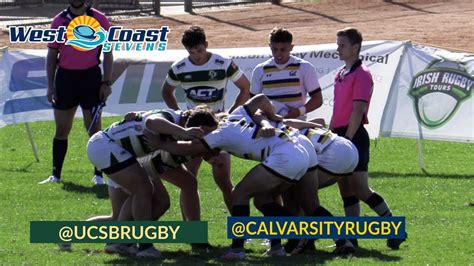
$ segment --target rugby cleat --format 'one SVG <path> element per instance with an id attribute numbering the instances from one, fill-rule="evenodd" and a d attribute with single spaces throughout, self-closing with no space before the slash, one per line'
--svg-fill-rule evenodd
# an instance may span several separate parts
<path id="1" fill-rule="evenodd" d="M 96 185 L 106 185 L 107 183 L 102 176 L 98 175 L 94 175 L 94 177 L 92 179 L 92 183 L 94 183 Z"/>
<path id="2" fill-rule="evenodd" d="M 387 246 L 393 250 L 398 250 L 400 247 L 401 243 L 403 243 L 407 238 L 407 234 L 405 231 L 405 237 L 402 239 L 387 239 Z"/>
<path id="3" fill-rule="evenodd" d="M 230 249 L 227 253 L 222 256 L 221 255 L 221 259 L 228 260 L 241 260 L 245 259 L 245 251 L 241 250 L 243 251 L 237 252 L 231 250 L 233 249 Z"/>
<path id="4" fill-rule="evenodd" d="M 55 183 L 59 183 L 60 181 L 60 179 L 53 175 L 51 176 L 50 176 L 46 179 L 38 183 L 39 184 Z"/>
<path id="5" fill-rule="evenodd" d="M 153 246 L 152 246 L 148 248 L 137 252 L 136 255 L 136 257 L 147 258 L 160 258 L 162 253 Z"/>
<path id="6" fill-rule="evenodd" d="M 58 246 L 59 246 L 59 250 L 61 251 L 68 252 L 72 251 L 72 244 L 70 243 L 59 243 Z"/>
<path id="7" fill-rule="evenodd" d="M 336 248 L 333 252 L 336 254 L 341 255 L 347 255 L 355 252 L 355 248 L 352 243 L 348 240 L 344 239 L 340 239 L 336 241 Z"/>
<path id="8" fill-rule="evenodd" d="M 206 252 L 206 253 L 211 251 L 214 247 L 208 243 L 191 243 L 191 250 L 194 252 Z"/>
<path id="9" fill-rule="evenodd" d="M 133 256 L 137 255 L 138 249 L 136 245 L 137 244 L 125 244 L 117 243 L 114 243 L 110 244 L 106 244 L 104 249 L 105 253 L 112 254 L 117 254 L 124 255 Z"/>
<path id="10" fill-rule="evenodd" d="M 358 239 L 349 239 L 349 240 L 355 248 L 358 248 L 359 247 L 358 243 Z"/>
<path id="11" fill-rule="evenodd" d="M 286 252 L 284 248 L 281 246 L 280 246 L 276 248 L 271 248 L 267 250 L 264 254 L 264 256 L 273 257 L 282 257 L 286 256 Z"/>
<path id="12" fill-rule="evenodd" d="M 297 246 L 290 252 L 293 255 L 299 254 L 307 252 L 313 252 L 316 250 L 315 245 L 315 240 L 313 239 L 300 239 Z"/>

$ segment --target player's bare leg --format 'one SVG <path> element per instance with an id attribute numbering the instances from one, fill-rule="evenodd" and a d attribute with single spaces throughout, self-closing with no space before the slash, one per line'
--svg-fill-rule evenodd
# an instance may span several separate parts
<path id="1" fill-rule="evenodd" d="M 168 171 L 159 177 L 165 180 L 180 188 L 180 205 L 183 216 L 183 220 L 188 221 L 195 221 L 200 220 L 200 201 L 196 177 L 190 172 L 182 168 L 179 168 Z"/>
<path id="2" fill-rule="evenodd" d="M 233 186 L 231 180 L 231 163 L 230 154 L 221 152 L 219 155 L 214 157 L 209 160 L 212 166 L 212 170 L 215 183 L 217 184 L 221 191 L 227 208 L 230 213 L 232 204 L 232 194 Z"/>
<path id="3" fill-rule="evenodd" d="M 265 193 L 269 193 L 275 196 L 285 191 L 292 186 L 291 184 L 282 180 L 281 177 L 278 177 L 265 168 L 261 163 L 249 171 L 246 175 L 235 187 L 232 193 L 232 216 L 250 216 L 250 210 L 249 203 L 251 198 Z M 245 240 L 241 239 L 233 239 L 231 249 L 221 258 L 228 259 L 241 259 L 245 258 L 245 253 L 243 248 Z M 267 208 L 277 212 L 276 214 L 281 213 L 277 210 L 283 207 L 273 202 L 270 206 L 262 206 L 259 208 Z M 278 216 L 283 216 L 286 214 L 282 214 Z"/>

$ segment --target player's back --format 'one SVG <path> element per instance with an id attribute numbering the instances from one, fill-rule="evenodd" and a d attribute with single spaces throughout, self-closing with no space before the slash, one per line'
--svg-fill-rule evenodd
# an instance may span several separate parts
<path id="1" fill-rule="evenodd" d="M 337 134 L 336 134 L 325 128 L 308 128 L 300 130 L 300 133 L 306 136 L 312 143 L 317 153 L 321 153 L 324 149 L 338 137 Z"/>
<path id="2" fill-rule="evenodd" d="M 278 129 L 277 128 L 275 136 L 267 138 L 261 137 L 261 127 L 255 124 L 247 112 L 244 107 L 240 106 L 228 117 L 227 121 L 220 125 L 218 129 L 205 136 L 205 140 L 209 143 L 212 142 L 221 149 L 226 151 L 238 157 L 258 161 L 264 161 L 266 157 L 268 157 L 274 147 L 287 142 L 295 141 L 295 139 L 287 134 L 284 130 Z"/>
<path id="3" fill-rule="evenodd" d="M 156 109 L 141 113 L 138 113 L 134 120 L 124 120 L 114 123 L 107 128 L 103 130 L 111 139 L 115 141 L 128 151 L 135 155 L 137 157 L 141 157 L 148 154 L 152 151 L 148 146 L 144 138 L 144 132 L 146 128 L 146 123 L 147 119 L 153 116 L 159 116 L 173 123 L 178 123 L 178 113 L 168 110 Z"/>

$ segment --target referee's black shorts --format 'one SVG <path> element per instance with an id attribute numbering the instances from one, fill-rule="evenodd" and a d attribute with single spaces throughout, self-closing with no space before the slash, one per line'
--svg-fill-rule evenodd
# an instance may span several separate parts
<path id="1" fill-rule="evenodd" d="M 353 172 L 368 172 L 368 166 L 370 154 L 370 142 L 368 133 L 362 123 L 357 130 L 351 141 L 356 147 L 358 151 L 359 156 L 359 160 L 358 164 Z M 349 126 L 344 127 L 336 128 L 331 131 L 342 137 L 344 137 Z"/>
<path id="2" fill-rule="evenodd" d="M 83 70 L 73 70 L 58 68 L 55 78 L 56 97 L 57 99 L 53 106 L 54 109 L 66 110 L 79 105 L 85 110 L 90 110 L 100 102 L 100 91 L 102 76 L 100 66 L 96 66 L 91 68 Z"/>

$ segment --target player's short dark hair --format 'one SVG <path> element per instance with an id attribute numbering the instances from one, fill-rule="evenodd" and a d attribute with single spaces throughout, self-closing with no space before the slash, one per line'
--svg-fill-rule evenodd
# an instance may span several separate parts
<path id="1" fill-rule="evenodd" d="M 196 127 L 203 126 L 214 127 L 218 125 L 218 120 L 213 110 L 208 107 L 204 105 L 199 105 L 194 108 L 187 111 L 186 110 L 185 118 L 187 115 L 187 121 L 185 125 L 185 127 Z"/>
<path id="2" fill-rule="evenodd" d="M 184 31 L 181 42 L 185 48 L 193 48 L 202 44 L 205 44 L 206 40 L 206 37 L 204 29 L 198 26 L 190 26 L 189 28 Z"/>
<path id="3" fill-rule="evenodd" d="M 358 52 L 360 52 L 361 46 L 363 39 L 361 32 L 357 29 L 353 27 L 348 27 L 341 30 L 337 31 L 337 35 L 338 37 L 342 36 L 347 37 L 351 44 L 351 45 L 358 44 L 359 44 L 359 48 Z"/>
<path id="4" fill-rule="evenodd" d="M 276 27 L 274 28 L 273 28 L 269 35 L 270 43 L 289 43 L 291 44 L 293 40 L 293 36 L 291 32 L 287 29 L 282 27 Z"/>

